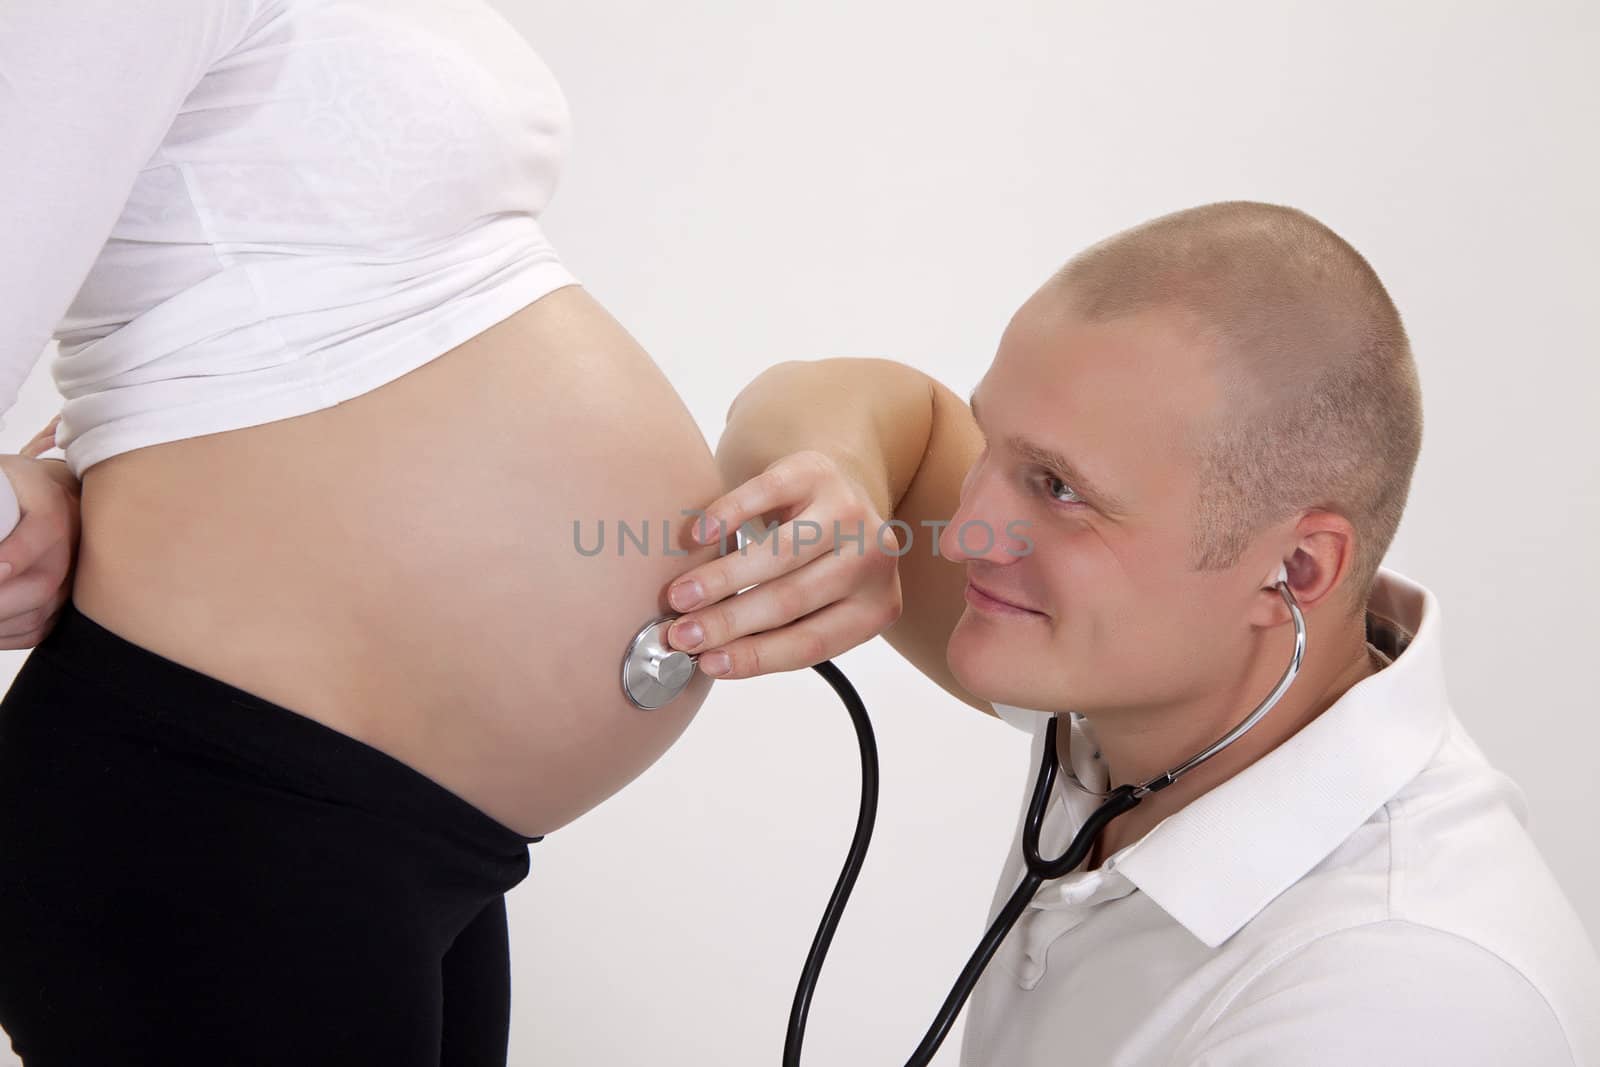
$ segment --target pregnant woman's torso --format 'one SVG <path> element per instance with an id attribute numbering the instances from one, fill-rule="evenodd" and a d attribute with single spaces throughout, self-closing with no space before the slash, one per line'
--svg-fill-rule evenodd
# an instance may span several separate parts
<path id="1" fill-rule="evenodd" d="M 709 448 L 679 397 L 638 344 L 562 266 L 536 220 L 553 194 L 567 139 L 567 105 L 551 70 L 486 0 L 199 0 L 182 36 L 141 7 L 119 8 L 117 20 L 80 20 L 102 50 L 149 61 L 150 77 L 130 80 L 116 67 L 56 125 L 65 129 L 99 120 L 107 94 L 133 96 L 122 119 L 94 135 L 126 166 L 100 183 L 81 215 L 120 215 L 62 324 L 54 376 L 63 393 L 64 446 L 82 473 L 82 540 L 72 596 L 89 617 L 148 649 L 342 731 L 397 757 L 525 835 L 553 830 L 604 799 L 648 766 L 684 729 L 712 682 L 702 675 L 664 709 L 639 711 L 621 691 L 621 657 L 637 628 L 668 610 L 663 591 L 672 578 L 718 550 L 689 543 L 684 509 L 706 506 L 722 492 Z M 638 540 L 617 540 L 623 520 Z"/>
<path id="2" fill-rule="evenodd" d="M 670 612 L 664 590 L 673 577 L 718 551 L 691 543 L 683 510 L 706 506 L 722 492 L 711 453 L 680 398 L 633 338 L 579 285 L 557 289 L 458 347 L 373 391 L 311 414 L 120 453 L 87 469 L 82 482 L 82 540 L 72 596 L 86 615 L 142 646 L 352 735 L 409 764 L 516 830 L 531 835 L 555 829 L 610 795 L 646 768 L 686 727 L 712 682 L 699 673 L 674 702 L 652 712 L 634 708 L 620 688 L 620 661 L 631 637 L 647 619 Z M 622 521 L 635 536 L 618 541 Z"/>

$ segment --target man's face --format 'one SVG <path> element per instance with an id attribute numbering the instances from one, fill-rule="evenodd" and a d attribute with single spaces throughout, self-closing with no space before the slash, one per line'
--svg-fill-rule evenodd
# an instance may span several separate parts
<path id="1" fill-rule="evenodd" d="M 1209 353 L 1170 313 L 1150 312 L 1096 325 L 1074 318 L 1059 294 L 1048 285 L 1016 312 L 974 397 L 986 447 L 963 484 L 960 507 L 940 536 L 940 554 L 967 565 L 967 607 L 947 646 L 950 668 L 965 688 L 986 699 L 1044 710 L 1147 711 L 1170 706 L 1227 683 L 1249 636 L 1243 610 L 1258 584 L 1231 571 L 1193 572 L 1186 564 L 1197 479 L 1188 434 L 1206 425 L 1221 401 Z M 1027 610 L 1008 609 L 974 591 L 974 585 Z M 1040 449 L 1065 457 L 1070 469 L 1039 455 Z"/>

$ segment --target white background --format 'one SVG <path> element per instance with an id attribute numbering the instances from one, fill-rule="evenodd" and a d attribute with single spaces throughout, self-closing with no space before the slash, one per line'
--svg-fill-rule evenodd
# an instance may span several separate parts
<path id="1" fill-rule="evenodd" d="M 1591 4 L 1157 4 L 728 1 L 685 5 L 497 0 L 563 82 L 576 132 L 546 227 L 576 273 L 662 364 L 713 443 L 733 395 L 763 367 L 784 359 L 876 354 L 914 363 L 965 395 L 985 371 L 1007 317 L 1054 268 L 1084 244 L 1162 212 L 1218 199 L 1264 199 L 1307 209 L 1349 239 L 1377 268 L 1405 316 L 1422 376 L 1427 428 L 1407 515 L 1387 563 L 1435 590 L 1444 609 L 1444 652 L 1457 711 L 1490 758 L 1524 786 L 1534 835 L 1592 932 L 1600 934 L 1600 861 L 1596 857 L 1596 604 L 1600 599 L 1600 484 L 1596 299 L 1600 19 Z M 848 843 L 856 808 L 857 755 L 846 712 L 819 676 L 807 672 L 718 685 L 684 740 L 623 793 L 534 848 L 533 875 L 511 895 L 515 991 L 511 1064 L 776 1065 L 795 979 Z M 1027 775 L 1025 736 L 948 698 L 876 641 L 839 658 L 874 715 L 882 761 L 882 799 L 875 842 L 813 1007 L 807 1064 L 902 1064 L 979 935 Z M 41 361 L 0 445 L 15 452 L 59 407 Z M 954 1065 L 959 1027 L 935 1063 Z M 10 678 L 26 653 L 10 652 L 0 666 Z"/>

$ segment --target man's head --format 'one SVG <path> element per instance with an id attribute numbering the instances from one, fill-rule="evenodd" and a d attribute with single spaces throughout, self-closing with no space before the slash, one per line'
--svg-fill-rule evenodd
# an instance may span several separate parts
<path id="1" fill-rule="evenodd" d="M 1115 235 L 1075 256 L 1016 312 L 973 398 L 988 447 L 967 477 L 960 509 L 940 543 L 946 557 L 967 560 L 971 582 L 1036 613 L 1002 616 L 970 607 L 951 639 L 951 667 L 973 692 L 1030 707 L 1164 706 L 1234 683 L 1259 634 L 1285 617 L 1280 598 L 1265 588 L 1281 562 L 1309 619 L 1358 638 L 1366 595 L 1403 510 L 1421 438 L 1420 391 L 1401 319 L 1368 263 L 1332 231 L 1298 210 L 1237 201 L 1176 212 Z M 1038 455 L 1040 449 L 1060 454 L 1070 468 Z"/>

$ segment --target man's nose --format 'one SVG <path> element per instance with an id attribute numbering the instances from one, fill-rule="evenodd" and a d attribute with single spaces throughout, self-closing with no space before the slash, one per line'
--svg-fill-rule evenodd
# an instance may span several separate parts
<path id="1" fill-rule="evenodd" d="M 960 504 L 948 524 L 940 531 L 939 550 L 941 557 L 954 561 L 983 560 L 998 563 L 1012 562 L 1019 556 L 1007 527 L 1019 516 L 1006 512 L 1004 489 L 983 476 L 982 470 L 974 470 L 966 481 Z"/>

